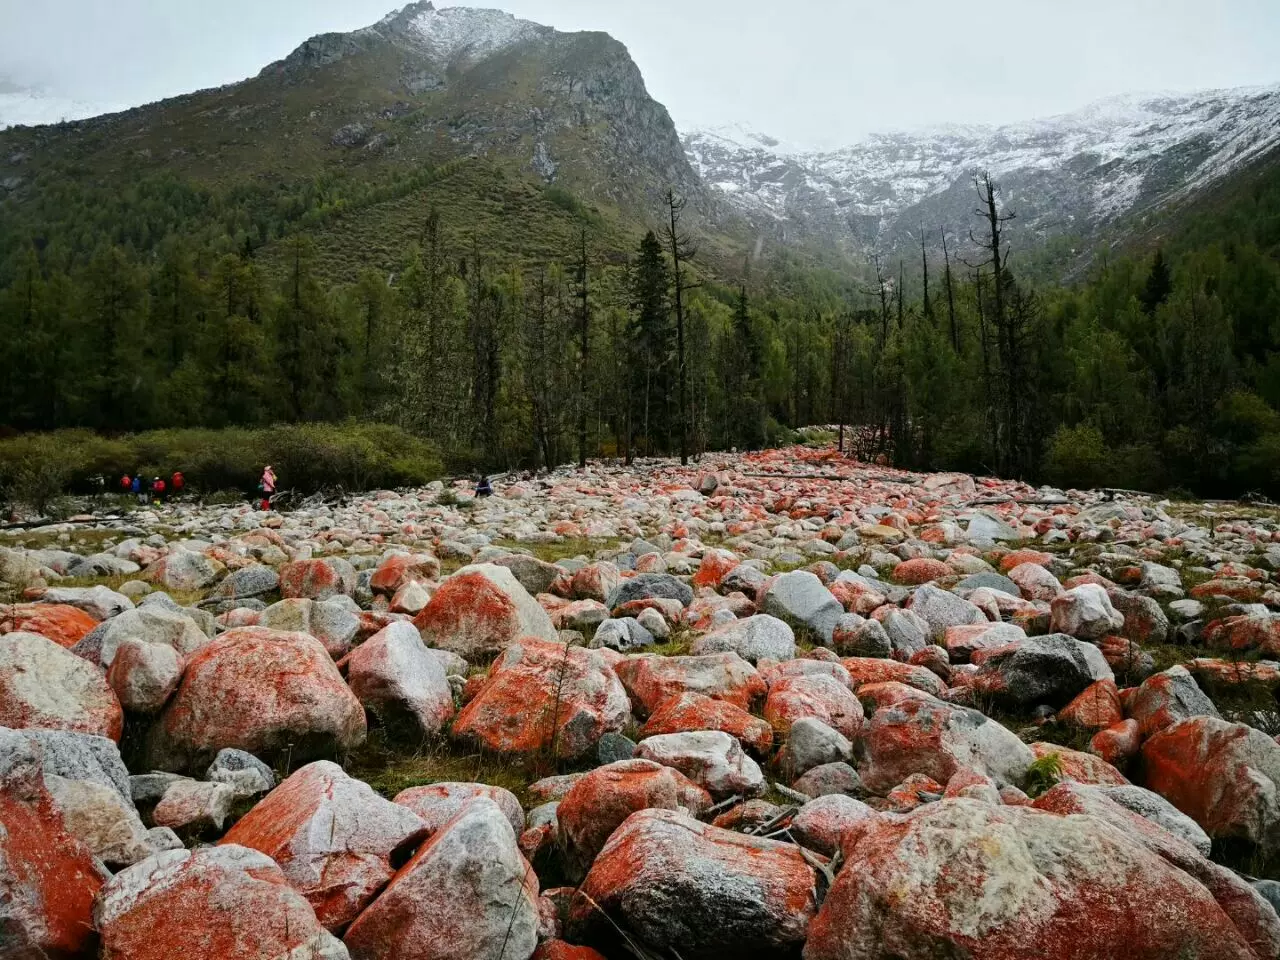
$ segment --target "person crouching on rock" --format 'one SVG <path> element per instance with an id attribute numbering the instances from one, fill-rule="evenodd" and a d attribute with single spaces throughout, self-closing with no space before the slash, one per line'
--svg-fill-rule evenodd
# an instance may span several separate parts
<path id="1" fill-rule="evenodd" d="M 493 495 L 493 489 L 488 476 L 482 476 L 478 482 L 476 487 L 475 496 L 479 498 L 489 497 Z"/>

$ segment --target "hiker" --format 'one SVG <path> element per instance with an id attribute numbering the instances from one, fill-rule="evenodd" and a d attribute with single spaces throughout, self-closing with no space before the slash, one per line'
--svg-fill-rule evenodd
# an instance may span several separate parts
<path id="1" fill-rule="evenodd" d="M 146 505 L 148 499 L 147 494 L 140 470 L 135 472 L 131 485 L 131 489 L 140 505 Z"/>
<path id="2" fill-rule="evenodd" d="M 121 477 L 119 484 L 121 493 L 126 494 L 131 493 L 133 481 L 128 472 Z"/>
<path id="3" fill-rule="evenodd" d="M 171 486 L 172 494 L 175 498 L 181 495 L 185 486 L 185 477 L 181 471 L 175 471 L 172 476 L 171 481 Z"/>
<path id="4" fill-rule="evenodd" d="M 151 489 L 155 503 L 158 505 L 164 501 L 166 496 L 166 482 L 160 477 L 155 477 L 152 482 Z"/>
<path id="5" fill-rule="evenodd" d="M 270 501 L 276 490 L 277 478 L 272 466 L 268 465 L 264 470 L 260 483 L 260 490 L 262 495 L 261 510 L 266 511 L 270 510 Z"/>
<path id="6" fill-rule="evenodd" d="M 476 488 L 475 495 L 478 498 L 490 497 L 494 492 L 489 479 L 487 476 L 482 476 L 479 481 Z"/>

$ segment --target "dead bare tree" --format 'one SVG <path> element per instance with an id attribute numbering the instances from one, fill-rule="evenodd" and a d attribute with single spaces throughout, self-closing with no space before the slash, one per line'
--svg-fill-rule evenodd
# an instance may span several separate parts
<path id="1" fill-rule="evenodd" d="M 955 303 L 952 273 L 947 242 L 946 230 L 942 227 L 941 232 L 945 263 L 944 280 L 948 304 L 948 315 L 950 336 L 953 350 L 956 354 L 960 352 L 960 346 Z"/>
<path id="2" fill-rule="evenodd" d="M 674 289 L 674 303 L 677 325 L 677 354 L 679 417 L 679 440 L 682 465 L 689 465 L 689 415 L 685 340 L 686 334 L 684 294 L 693 288 L 685 283 L 683 266 L 696 257 L 697 249 L 689 235 L 681 229 L 680 224 L 688 199 L 678 196 L 672 189 L 668 189 L 665 198 L 667 213 L 667 223 L 663 228 L 663 237 L 672 261 Z"/>
<path id="3" fill-rule="evenodd" d="M 970 230 L 970 239 L 987 253 L 987 259 L 977 267 L 989 266 L 991 270 L 992 309 L 991 330 L 994 336 L 999 372 L 996 406 L 997 410 L 996 455 L 997 469 L 1006 476 L 1022 476 L 1030 467 L 1030 438 L 1026 435 L 1024 419 L 1029 372 L 1026 361 L 1028 332 L 1038 313 L 1038 304 L 1034 299 L 1016 290 L 1008 265 L 1009 252 L 1004 236 L 1005 226 L 1016 218 L 1016 214 L 1001 210 L 999 186 L 986 171 L 974 177 L 980 204 L 974 215 L 985 221 L 984 237 L 980 239 Z M 1011 295 L 1016 301 L 1014 310 L 1010 310 Z"/>
<path id="4" fill-rule="evenodd" d="M 579 467 L 585 469 L 587 462 L 588 409 L 587 396 L 587 385 L 590 342 L 589 266 L 586 231 L 585 226 L 580 233 L 580 253 L 578 265 L 579 307 L 579 334 L 580 338 L 578 390 L 578 451 Z"/>

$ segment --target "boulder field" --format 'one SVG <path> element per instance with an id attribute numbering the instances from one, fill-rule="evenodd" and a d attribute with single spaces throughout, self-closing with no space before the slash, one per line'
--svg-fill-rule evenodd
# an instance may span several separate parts
<path id="1" fill-rule="evenodd" d="M 934 960 L 1164 960 L 1280 959 L 1280 519 L 1263 509 L 1050 489 L 956 474 L 914 474 L 853 462 L 828 449 L 709 455 L 696 465 L 603 463 L 495 484 L 496 496 L 475 500 L 464 483 L 312 501 L 288 514 L 186 501 L 0 537 L 0 958 L 387 960 Z"/>

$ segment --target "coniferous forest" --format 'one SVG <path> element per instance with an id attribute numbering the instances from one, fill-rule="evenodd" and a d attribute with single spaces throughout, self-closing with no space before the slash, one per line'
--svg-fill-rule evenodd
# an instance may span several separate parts
<path id="1" fill-rule="evenodd" d="M 108 204 L 88 193 L 59 197 L 57 216 L 39 210 L 8 218 L 0 237 L 0 350 L 4 350 L 0 422 L 11 435 L 80 427 L 110 435 L 171 428 L 248 428 L 295 422 L 388 424 L 433 444 L 448 471 L 544 467 L 596 456 L 696 455 L 709 449 L 774 445 L 808 424 L 845 427 L 847 445 L 860 456 L 914 469 L 959 469 L 1064 485 L 1097 485 L 1211 495 L 1280 494 L 1280 179 L 1273 170 L 1167 224 L 1161 234 L 1096 252 L 1080 277 L 1047 280 L 1004 236 L 1012 214 L 996 182 L 976 179 L 972 221 L 938 226 L 954 242 L 943 257 L 928 248 L 838 270 L 798 264 L 731 270 L 703 255 L 678 195 L 652 210 L 652 228 L 624 250 L 591 214 L 565 202 L 577 225 L 556 251 L 525 255 L 491 246 L 422 205 L 419 235 L 392 267 L 336 277 L 319 255 L 311 230 L 352 202 L 314 185 L 283 198 L 189 189 L 177 181 L 144 183 Z"/>

